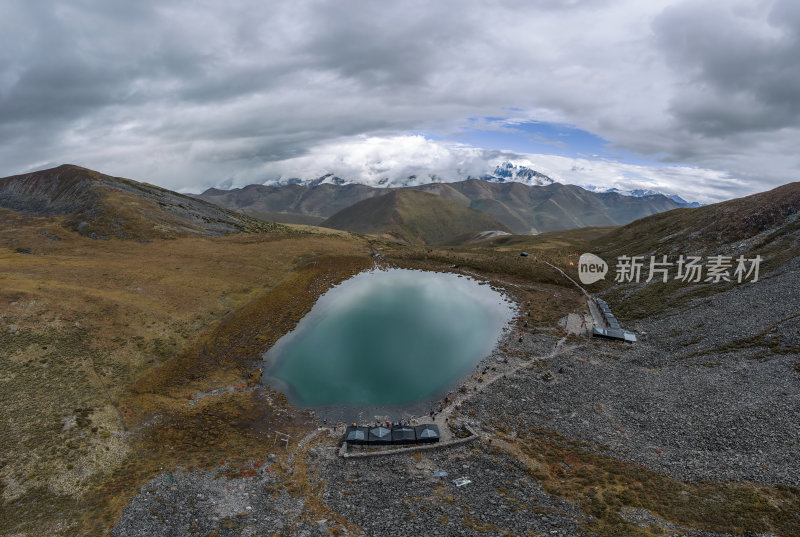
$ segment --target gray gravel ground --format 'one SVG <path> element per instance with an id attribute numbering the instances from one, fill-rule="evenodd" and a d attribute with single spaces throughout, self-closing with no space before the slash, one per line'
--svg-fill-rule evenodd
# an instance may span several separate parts
<path id="1" fill-rule="evenodd" d="M 438 536 L 467 535 L 498 535 L 505 531 L 512 535 L 543 534 L 565 536 L 580 534 L 578 522 L 585 519 L 578 506 L 547 494 L 527 474 L 522 464 L 501 451 L 480 442 L 468 446 L 426 453 L 417 460 L 412 454 L 360 460 L 336 458 L 323 451 L 309 453 L 318 466 L 320 479 L 325 480 L 325 502 L 360 526 L 371 536 L 427 535 Z M 459 477 L 468 477 L 472 482 L 458 488 L 452 480 Z M 434 477 L 436 471 L 447 471 L 447 477 Z"/>
<path id="2" fill-rule="evenodd" d="M 492 384 L 483 396 L 465 403 L 462 414 L 474 410 L 482 428 L 491 432 L 496 415 L 503 414 L 519 426 L 553 430 L 565 436 L 607 446 L 625 458 L 684 480 L 742 480 L 800 486 L 800 466 L 797 455 L 800 444 L 800 373 L 794 368 L 800 359 L 798 353 L 782 353 L 765 346 L 749 346 L 723 353 L 712 349 L 733 340 L 752 336 L 777 323 L 774 335 L 783 349 L 800 343 L 800 260 L 796 260 L 769 278 L 704 299 L 679 311 L 633 324 L 637 333 L 646 332 L 639 343 L 631 345 L 590 340 L 552 358 L 548 367 L 556 376 L 555 382 L 542 381 L 540 371 L 524 370 Z M 701 350 L 710 352 L 688 356 Z"/>
<path id="3" fill-rule="evenodd" d="M 276 483 L 275 475 L 266 464 L 252 478 L 228 479 L 206 471 L 184 472 L 180 471 L 161 474 L 146 484 L 124 511 L 112 534 L 116 537 L 151 536 L 178 537 L 217 535 L 221 537 L 247 535 L 328 535 L 327 531 L 321 532 L 320 527 L 298 520 L 304 508 L 303 499 L 293 498 L 284 491 L 272 488 Z"/>

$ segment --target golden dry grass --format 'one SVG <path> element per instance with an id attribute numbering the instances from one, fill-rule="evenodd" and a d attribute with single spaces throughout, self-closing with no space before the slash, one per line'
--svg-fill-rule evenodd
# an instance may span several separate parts
<path id="1" fill-rule="evenodd" d="M 65 230 L 60 220 L 24 217 L 3 209 L 0 220 L 0 417 L 4 425 L 0 432 L 0 527 L 26 534 L 92 534 L 106 532 L 128 498 L 158 468 L 179 465 L 215 465 L 232 452 L 247 456 L 263 452 L 263 437 L 270 425 L 287 429 L 308 427 L 306 414 L 286 410 L 285 399 L 257 398 L 250 391 L 216 397 L 189 408 L 187 396 L 200 391 L 249 382 L 246 363 L 299 320 L 327 287 L 370 265 L 366 243 L 354 236 L 300 232 L 235 235 L 217 239 L 187 238 L 149 242 L 91 240 Z"/>

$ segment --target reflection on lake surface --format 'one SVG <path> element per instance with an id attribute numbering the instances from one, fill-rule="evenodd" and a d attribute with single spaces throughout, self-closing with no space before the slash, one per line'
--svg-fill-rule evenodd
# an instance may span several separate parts
<path id="1" fill-rule="evenodd" d="M 327 292 L 298 324 L 296 329 L 279 340 L 264 356 L 267 363 L 265 382 L 286 394 L 292 404 L 302 408 L 314 408 L 332 405 L 394 407 L 431 399 L 442 395 L 464 377 L 479 360 L 489 354 L 513 313 L 513 306 L 499 293 L 471 279 L 450 274 L 398 269 L 361 273 Z"/>

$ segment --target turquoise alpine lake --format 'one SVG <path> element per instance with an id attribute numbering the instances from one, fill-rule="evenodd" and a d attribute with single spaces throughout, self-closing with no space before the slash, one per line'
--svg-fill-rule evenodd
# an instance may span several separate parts
<path id="1" fill-rule="evenodd" d="M 295 407 L 316 408 L 336 406 L 390 408 L 431 400 L 443 395 L 465 377 L 476 364 L 490 353 L 514 312 L 513 303 L 489 285 L 452 274 L 400 269 L 390 269 L 361 273 L 326 292 L 292 332 L 281 338 L 265 355 L 265 383 L 284 393 Z"/>

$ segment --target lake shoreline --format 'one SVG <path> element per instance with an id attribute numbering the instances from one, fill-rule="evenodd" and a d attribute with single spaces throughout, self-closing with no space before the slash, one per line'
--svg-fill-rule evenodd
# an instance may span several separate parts
<path id="1" fill-rule="evenodd" d="M 488 279 L 441 269 L 389 267 L 394 270 L 410 271 L 432 273 L 473 282 L 479 286 L 489 285 L 492 291 L 496 293 L 498 302 L 504 310 L 502 322 L 499 326 L 498 333 L 487 353 L 471 365 L 455 381 L 448 382 L 447 386 L 437 391 L 436 395 L 415 402 L 396 404 L 376 404 L 372 405 L 356 404 L 308 405 L 299 404 L 286 383 L 269 375 L 269 371 L 275 367 L 274 363 L 265 367 L 262 382 L 266 388 L 284 393 L 295 408 L 307 408 L 312 411 L 321 424 L 350 424 L 354 422 L 362 424 L 373 424 L 377 422 L 410 420 L 415 419 L 419 422 L 425 417 L 440 411 L 441 405 L 461 387 L 466 385 L 485 369 L 497 366 L 503 348 L 511 344 L 511 338 L 520 314 L 521 303 L 506 286 L 496 286 Z M 354 278 L 375 271 L 374 269 L 357 274 Z M 264 354 L 265 357 L 277 346 L 279 342 Z M 287 333 L 281 339 L 285 338 L 292 333 Z M 323 299 L 322 295 L 315 306 Z M 351 278 L 338 286 L 346 284 Z"/>

